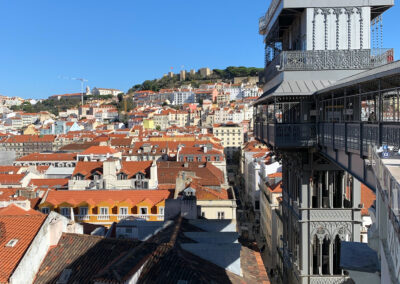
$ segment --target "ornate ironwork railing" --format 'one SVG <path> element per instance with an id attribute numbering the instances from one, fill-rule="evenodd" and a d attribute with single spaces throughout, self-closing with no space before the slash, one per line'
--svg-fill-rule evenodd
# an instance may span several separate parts
<path id="1" fill-rule="evenodd" d="M 266 22 L 265 16 L 263 16 L 259 18 L 259 33 L 262 34 L 264 33 L 264 29 L 265 30 L 267 25 Z"/>
<path id="2" fill-rule="evenodd" d="M 277 65 L 280 67 L 279 71 L 306 71 L 329 70 L 354 69 L 369 69 L 389 63 L 393 61 L 393 49 L 383 49 L 375 50 L 364 49 L 360 50 L 318 50 L 296 51 L 283 51 L 278 55 L 279 61 L 274 60 L 274 64 L 269 64 L 266 69 L 272 68 L 273 70 Z"/>
<path id="3" fill-rule="evenodd" d="M 281 1 L 282 0 L 272 0 L 270 5 L 265 15 L 266 16 L 261 17 L 259 21 L 259 30 L 260 34 L 266 34 L 267 32 L 266 30 L 267 26 L 271 20 L 273 15 Z M 263 23 L 261 26 L 261 22 Z"/>

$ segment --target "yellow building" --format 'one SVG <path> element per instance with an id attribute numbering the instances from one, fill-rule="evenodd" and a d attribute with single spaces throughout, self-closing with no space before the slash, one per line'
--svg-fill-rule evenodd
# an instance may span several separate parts
<path id="1" fill-rule="evenodd" d="M 170 191 L 166 190 L 98 190 L 88 191 L 69 190 L 67 191 L 49 191 L 42 201 L 39 205 L 40 212 L 47 214 L 51 211 L 57 212 L 75 221 L 109 226 L 114 222 L 118 222 L 129 217 L 151 221 L 163 221 L 164 217 L 165 199 L 172 198 Z"/>
<path id="2" fill-rule="evenodd" d="M 144 129 L 148 129 L 152 130 L 155 129 L 154 120 L 152 119 L 143 119 L 143 127 Z"/>
<path id="3" fill-rule="evenodd" d="M 31 124 L 27 126 L 23 132 L 24 135 L 39 135 L 39 130 L 35 128 L 36 127 L 32 124 Z"/>

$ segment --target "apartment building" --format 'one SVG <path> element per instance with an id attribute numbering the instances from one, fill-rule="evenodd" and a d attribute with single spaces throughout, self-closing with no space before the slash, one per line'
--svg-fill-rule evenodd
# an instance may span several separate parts
<path id="1" fill-rule="evenodd" d="M 116 96 L 120 93 L 123 93 L 123 91 L 117 89 L 113 89 L 101 88 L 94 87 L 91 91 L 91 94 L 94 95 L 100 96 L 109 95 Z"/>
<path id="2" fill-rule="evenodd" d="M 14 135 L 16 136 L 11 136 L 1 141 L 0 142 L 0 149 L 4 151 L 8 151 L 15 152 L 17 158 L 23 156 L 33 153 L 38 152 L 48 152 L 53 151 L 53 144 L 56 136 L 50 135 L 43 135 L 39 136 L 31 135 Z"/>
<path id="3" fill-rule="evenodd" d="M 213 124 L 213 132 L 214 136 L 221 140 L 221 144 L 224 148 L 224 152 L 226 156 L 228 163 L 232 161 L 234 154 L 239 151 L 244 141 L 243 131 L 243 127 L 237 124 L 231 123 L 224 124 Z"/>
<path id="4" fill-rule="evenodd" d="M 155 162 L 148 161 L 144 162 L 121 161 L 120 159 L 110 158 L 108 160 L 91 162 L 85 161 L 79 161 L 76 166 L 72 174 L 72 177 L 68 184 L 69 190 L 109 189 L 117 189 L 121 190 L 136 189 L 156 189 L 158 185 L 157 174 L 157 166 Z"/>
<path id="5" fill-rule="evenodd" d="M 164 217 L 165 199 L 172 198 L 170 190 L 117 190 L 89 191 L 69 190 L 67 191 L 49 191 L 38 206 L 41 212 L 47 214 L 54 211 L 66 217 L 66 218 L 80 222 L 109 226 L 114 222 L 130 218 L 152 221 L 163 221 Z"/>

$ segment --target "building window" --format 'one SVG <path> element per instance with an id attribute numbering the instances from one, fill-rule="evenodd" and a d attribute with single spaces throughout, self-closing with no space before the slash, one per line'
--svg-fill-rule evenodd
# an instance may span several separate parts
<path id="1" fill-rule="evenodd" d="M 107 207 L 101 207 L 100 210 L 100 215 L 108 215 L 109 214 L 108 211 L 109 213 L 109 208 Z"/>
<path id="2" fill-rule="evenodd" d="M 148 208 L 146 207 L 140 207 L 140 214 L 143 215 L 147 215 L 148 213 Z"/>
<path id="3" fill-rule="evenodd" d="M 60 210 L 61 215 L 65 216 L 66 217 L 70 217 L 71 213 L 71 211 L 70 207 L 61 207 Z"/>
<path id="4" fill-rule="evenodd" d="M 205 217 L 205 212 L 203 212 L 205 211 L 201 212 L 201 215 L 204 219 Z"/>
<path id="5" fill-rule="evenodd" d="M 127 175 L 123 173 L 119 173 L 117 176 L 117 179 L 120 180 L 126 180 L 127 179 Z"/>
<path id="6" fill-rule="evenodd" d="M 225 212 L 221 211 L 219 212 L 218 213 L 218 219 L 224 219 L 225 218 L 224 213 Z"/>
<path id="7" fill-rule="evenodd" d="M 119 214 L 122 215 L 127 215 L 128 213 L 128 207 L 120 207 L 119 210 Z"/>
<path id="8" fill-rule="evenodd" d="M 160 215 L 164 215 L 164 207 L 159 207 L 159 213 Z"/>
<path id="9" fill-rule="evenodd" d="M 80 207 L 79 210 L 79 214 L 83 216 L 89 215 L 88 214 L 88 207 Z"/>
<path id="10" fill-rule="evenodd" d="M 41 212 L 44 214 L 49 214 L 50 210 L 49 207 L 42 207 Z"/>
<path id="11" fill-rule="evenodd" d="M 259 201 L 255 201 L 255 209 L 258 210 L 260 209 L 260 202 Z"/>

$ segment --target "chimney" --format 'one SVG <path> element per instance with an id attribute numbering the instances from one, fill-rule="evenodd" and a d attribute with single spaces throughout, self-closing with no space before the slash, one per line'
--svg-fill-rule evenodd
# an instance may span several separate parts
<path id="1" fill-rule="evenodd" d="M 204 153 L 207 153 L 208 149 L 207 146 L 203 146 L 203 149 Z"/>

